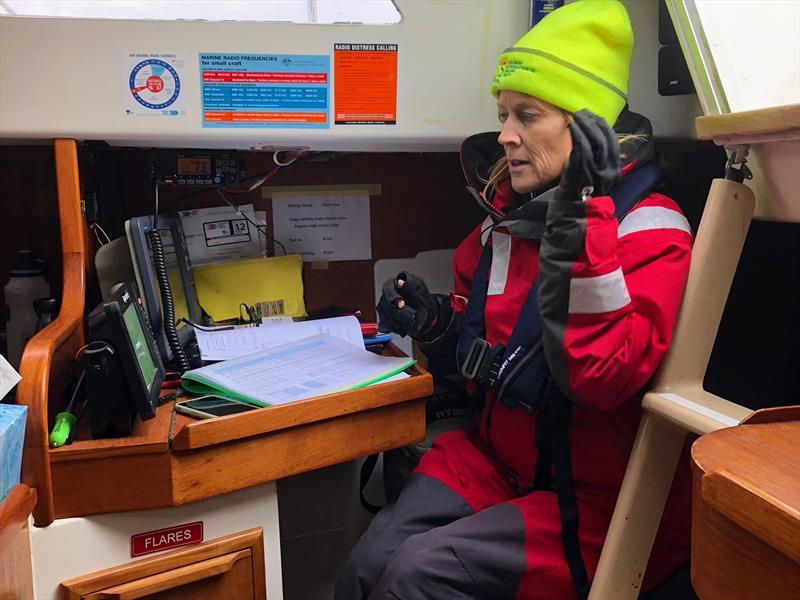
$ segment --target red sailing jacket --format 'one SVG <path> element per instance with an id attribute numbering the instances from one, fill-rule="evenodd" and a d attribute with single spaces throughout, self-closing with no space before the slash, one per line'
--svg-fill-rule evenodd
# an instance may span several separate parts
<path id="1" fill-rule="evenodd" d="M 540 311 L 544 322 L 543 343 L 552 374 L 562 389 L 575 400 L 570 431 L 571 455 L 576 498 L 612 512 L 641 417 L 641 394 L 669 348 L 688 273 L 692 239 L 690 226 L 676 203 L 660 193 L 651 193 L 618 222 L 611 197 L 594 197 L 585 202 L 550 204 L 546 232 L 541 240 L 512 237 L 500 226 L 486 234 L 492 223 L 489 217 L 458 246 L 454 258 L 455 283 L 452 306 L 463 314 L 484 243 L 492 244 L 492 264 L 485 310 L 486 338 L 490 344 L 507 343 L 532 284 L 540 279 Z M 536 414 L 517 408 L 512 410 L 497 401 L 490 390 L 484 403 L 477 442 L 522 491 L 530 488 L 538 455 L 535 443 Z M 653 554 L 655 563 L 662 557 L 688 556 L 690 491 L 688 462 L 680 465 Z M 511 204 L 511 188 L 498 191 L 491 204 L 502 211 Z M 636 161 L 631 159 L 623 171 L 634 169 Z M 481 499 L 473 498 L 469 503 L 482 504 Z"/>
<path id="2" fill-rule="evenodd" d="M 689 226 L 676 204 L 664 195 L 653 193 L 638 204 L 618 226 L 610 197 L 597 197 L 571 209 L 586 212 L 582 255 L 570 265 L 565 294 L 569 306 L 562 336 L 546 324 L 543 335 L 549 362 L 553 366 L 552 351 L 559 352 L 566 366 L 566 385 L 578 404 L 574 407 L 571 429 L 573 473 L 577 495 L 588 492 L 614 502 L 622 479 L 640 417 L 640 393 L 668 350 L 688 271 L 691 245 Z M 493 345 L 507 342 L 533 282 L 540 277 L 540 246 L 548 244 L 548 235 L 542 241 L 511 237 L 498 227 L 487 241 L 493 245 L 493 262 L 489 287 L 502 288 L 503 293 L 487 295 L 485 314 L 486 338 Z M 481 437 L 493 450 L 496 458 L 516 476 L 522 489 L 531 485 L 536 460 L 535 437 L 535 414 L 503 406 L 491 397 L 486 398 L 480 431 Z M 459 246 L 454 256 L 455 296 L 467 297 L 482 248 L 480 233 L 487 225 L 481 224 Z M 493 202 L 500 207 L 504 201 L 501 193 Z M 464 303 L 454 301 L 455 310 L 464 310 Z M 484 426 L 491 411 L 491 432 Z"/>

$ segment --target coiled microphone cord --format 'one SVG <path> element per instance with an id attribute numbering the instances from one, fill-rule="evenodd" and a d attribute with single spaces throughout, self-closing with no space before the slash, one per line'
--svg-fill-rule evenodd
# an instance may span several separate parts
<path id="1" fill-rule="evenodd" d="M 148 232 L 148 236 L 152 250 L 154 267 L 159 287 L 163 310 L 163 325 L 164 333 L 177 365 L 178 372 L 182 374 L 190 368 L 188 359 L 180 343 L 175 324 L 175 309 L 168 277 L 163 244 L 160 234 L 157 229 L 155 220 L 154 225 Z"/>

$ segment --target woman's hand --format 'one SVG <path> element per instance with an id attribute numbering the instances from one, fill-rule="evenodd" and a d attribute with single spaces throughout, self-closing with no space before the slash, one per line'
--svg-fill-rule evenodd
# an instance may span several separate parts
<path id="1" fill-rule="evenodd" d="M 609 127 L 603 119 L 587 110 L 582 110 L 574 113 L 572 121 L 568 125 L 572 140 L 572 149 L 556 193 L 556 200 L 573 201 L 580 200 L 592 195 L 599 196 L 607 195 L 621 179 L 621 170 L 620 151 L 616 133 Z"/>
<path id="2" fill-rule="evenodd" d="M 437 320 L 439 309 L 439 304 L 435 296 L 430 293 L 424 281 L 420 278 L 412 274 L 403 272 L 388 280 L 383 284 L 381 297 L 376 308 L 379 318 L 379 330 L 393 332 L 403 336 L 409 335 L 418 340 L 424 340 L 425 336 L 433 327 Z"/>

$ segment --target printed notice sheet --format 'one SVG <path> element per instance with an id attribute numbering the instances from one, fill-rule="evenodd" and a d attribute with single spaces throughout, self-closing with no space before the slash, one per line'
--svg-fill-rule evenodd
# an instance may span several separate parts
<path id="1" fill-rule="evenodd" d="M 364 344 L 359 322 L 354 315 L 324 319 L 284 323 L 213 331 L 195 330 L 202 358 L 210 361 L 234 359 L 248 354 L 312 336 L 319 333 L 329 334 L 362 349 Z"/>
<path id="2" fill-rule="evenodd" d="M 259 406 L 278 405 L 344 390 L 355 389 L 390 378 L 416 363 L 412 358 L 380 356 L 326 334 L 317 335 L 243 357 L 188 371 L 183 376 L 183 387 L 193 393 L 213 393 L 242 400 Z"/>
<path id="3" fill-rule="evenodd" d="M 282 241 L 288 252 L 302 254 L 304 262 L 325 261 L 371 260 L 370 203 L 368 190 L 349 191 L 311 192 L 273 192 L 272 197 L 274 232 L 275 238 Z"/>
<path id="4" fill-rule="evenodd" d="M 212 263 L 262 257 L 264 253 L 264 239 L 257 230 L 247 219 L 257 224 L 256 216 L 252 204 L 238 206 L 238 210 L 225 206 L 179 211 L 190 259 L 193 265 L 200 265 Z"/>
<path id="5" fill-rule="evenodd" d="M 201 82 L 203 127 L 250 128 L 329 128 L 330 56 L 323 55 L 201 53 L 199 59 Z"/>
<path id="6" fill-rule="evenodd" d="M 334 47 L 334 90 L 335 116 L 334 121 L 336 125 L 395 125 L 397 118 L 397 72 L 398 44 L 336 43 Z"/>

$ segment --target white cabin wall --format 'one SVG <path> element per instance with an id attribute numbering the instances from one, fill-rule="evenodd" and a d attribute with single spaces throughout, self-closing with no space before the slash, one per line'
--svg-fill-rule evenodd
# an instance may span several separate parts
<path id="1" fill-rule="evenodd" d="M 0 18 L 0 134 L 5 142 L 16 140 L 45 140 L 57 137 L 105 140 L 115 145 L 248 148 L 306 146 L 316 150 L 408 151 L 454 151 L 468 134 L 497 128 L 494 101 L 487 91 L 499 53 L 524 33 L 528 22 L 528 0 L 467 0 L 433 1 L 396 0 L 403 19 L 398 25 L 323 25 L 240 22 L 104 20 L 35 18 L 7 16 Z M 313 54 L 331 54 L 334 42 L 398 43 L 398 125 L 331 125 L 329 129 L 211 129 L 202 127 L 198 55 L 202 52 Z M 660 97 L 657 91 L 657 0 L 626 0 L 637 39 L 631 74 L 631 108 L 651 117 L 658 136 L 693 137 L 692 117 L 700 112 L 694 96 Z M 185 117 L 126 117 L 123 112 L 122 54 L 133 51 L 174 52 L 185 58 L 182 93 L 189 111 Z"/>
<path id="2" fill-rule="evenodd" d="M 499 51 L 524 32 L 528 9 L 525 0 L 457 0 L 448 2 L 397 0 L 403 21 L 396 25 L 322 25 L 238 22 L 101 20 L 1 17 L 0 27 L 0 131 L 5 139 L 46 139 L 57 137 L 106 140 L 115 145 L 138 145 L 246 148 L 308 146 L 315 150 L 455 150 L 466 135 L 493 127 L 496 121 L 488 88 Z M 202 128 L 198 54 L 202 52 L 331 55 L 334 42 L 398 43 L 398 125 L 333 125 L 328 129 L 207 129 Z M 191 113 L 184 117 L 127 117 L 123 114 L 122 93 L 124 88 L 121 55 L 134 51 L 181 53 L 186 60 L 182 93 Z"/>
<path id="3" fill-rule="evenodd" d="M 731 113 L 736 112 L 800 103 L 800 4 L 797 0 L 694 0 Z"/>

